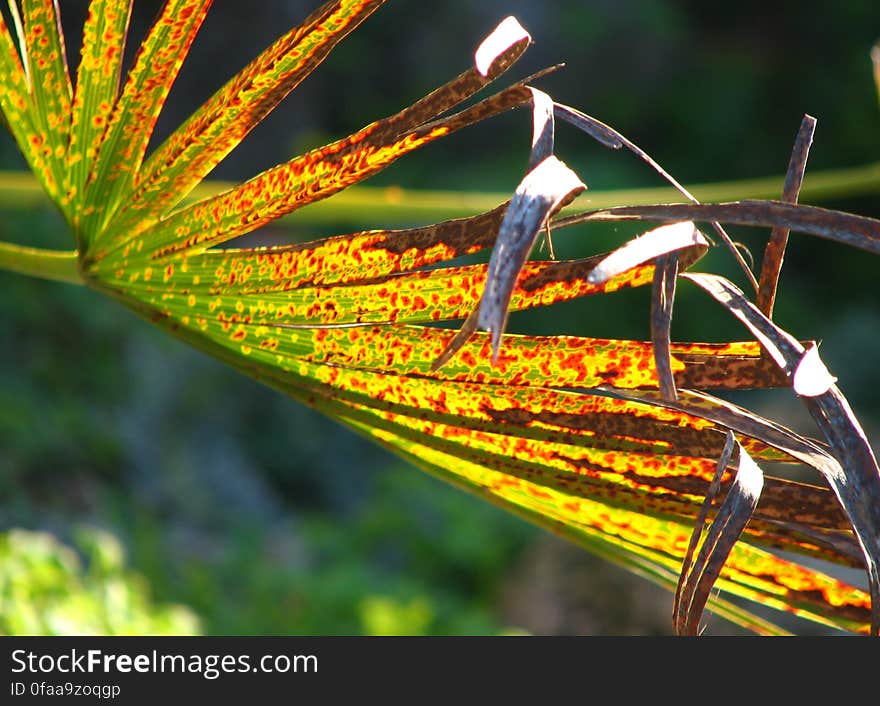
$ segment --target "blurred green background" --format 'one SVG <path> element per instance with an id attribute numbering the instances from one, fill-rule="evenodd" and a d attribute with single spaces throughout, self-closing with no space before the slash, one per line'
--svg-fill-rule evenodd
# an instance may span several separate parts
<path id="1" fill-rule="evenodd" d="M 0 273 L 0 634 L 142 633 L 269 634 L 668 634 L 672 596 L 426 475 L 341 427 L 164 336 L 92 291 Z M 684 184 L 778 175 L 780 187 L 794 136 L 804 112 L 820 120 L 807 173 L 880 161 L 880 115 L 867 52 L 880 33 L 877 2 L 705 2 L 483 0 L 391 1 L 360 28 L 213 173 L 212 178 L 238 180 L 399 109 L 466 68 L 479 41 L 504 15 L 515 14 L 536 39 L 514 77 L 563 60 L 567 68 L 540 82 L 554 97 L 614 125 L 649 152 Z M 876 360 L 880 334 L 875 261 L 864 252 L 794 235 L 783 271 L 776 320 L 799 337 L 821 339 L 823 355 L 873 440 L 880 437 Z M 304 17 L 315 4 L 309 0 L 268 0 L 255 4 L 216 0 L 156 129 L 158 141 L 282 31 Z M 530 116 L 521 110 L 465 131 L 404 159 L 369 183 L 414 188 L 510 192 L 522 176 L 530 140 Z M 637 290 L 511 316 L 510 331 L 648 338 L 648 294 Z M 604 151 L 564 124 L 558 128 L 558 154 L 595 190 L 659 185 L 659 178 L 630 154 Z M 745 332 L 693 288 L 681 286 L 672 331 L 677 340 L 741 340 Z M 60 218 L 48 207 L 0 213 L 0 240 L 63 248 L 72 247 Z M 629 226 L 593 226 L 567 231 L 554 239 L 558 255 L 573 258 L 609 249 L 635 232 Z M 764 393 L 739 400 L 806 433 L 814 433 L 804 413 L 783 393 Z M 295 223 L 259 233 L 271 242 L 292 242 L 382 224 L 347 221 L 320 230 Z M 62 0 L 69 56 L 75 58 L 86 1 Z M 877 195 L 824 201 L 821 205 L 879 217 Z M 131 37 L 142 37 L 160 2 L 136 0 Z M 24 168 L 10 137 L 0 137 L 0 169 Z M 721 251 L 706 258 L 705 267 L 743 281 Z M 759 259 L 766 231 L 734 230 Z M 710 634 L 737 633 L 737 628 L 710 618 Z"/>

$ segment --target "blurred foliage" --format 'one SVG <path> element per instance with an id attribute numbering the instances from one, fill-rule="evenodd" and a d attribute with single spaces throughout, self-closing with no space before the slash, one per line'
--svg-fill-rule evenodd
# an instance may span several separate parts
<path id="1" fill-rule="evenodd" d="M 480 503 L 461 503 L 457 492 L 398 465 L 375 472 L 356 510 L 342 514 L 309 512 L 292 521 L 289 512 L 260 524 L 254 517 L 229 517 L 205 535 L 195 527 L 160 528 L 146 511 L 125 507 L 120 514 L 129 518 L 134 557 L 150 576 L 156 594 L 182 600 L 197 611 L 211 634 L 380 634 L 492 634 L 506 627 L 492 614 L 501 590 L 498 579 L 531 529 L 496 509 L 487 514 L 473 511 Z M 494 541 L 477 541 L 488 536 Z"/>
<path id="2" fill-rule="evenodd" d="M 122 545 L 111 535 L 99 530 L 82 528 L 77 533 L 76 549 L 61 543 L 48 533 L 11 530 L 0 535 L 0 635 L 193 635 L 199 633 L 199 621 L 190 609 L 176 605 L 157 605 L 151 599 L 148 584 L 142 576 L 126 569 Z"/>
<path id="3" fill-rule="evenodd" d="M 413 470 L 361 438 L 154 331 L 91 291 L 0 273 L 0 341 L 0 382 L 0 530 L 0 633 L 191 632 L 214 634 L 489 634 L 504 631 L 537 591 L 544 603 L 555 601 L 552 566 L 539 530 Z M 214 178 L 239 179 L 399 108 L 465 67 L 477 40 L 505 14 L 516 14 L 538 40 L 522 72 L 560 60 L 568 66 L 542 83 L 555 97 L 607 121 L 646 148 L 685 184 L 770 174 L 783 174 L 794 134 L 804 111 L 820 118 L 807 172 L 880 159 L 880 121 L 867 51 L 880 32 L 876 0 L 768 4 L 747 0 L 735 9 L 698 2 L 490 0 L 431 4 L 392 2 L 354 34 L 214 172 Z M 873 439 L 879 437 L 880 400 L 871 384 L 880 331 L 872 258 L 830 243 L 794 238 L 783 271 L 776 319 L 798 335 L 824 339 L 822 352 Z M 262 3 L 259 13 L 246 3 L 217 2 L 170 97 L 154 138 L 160 140 L 244 62 L 309 11 L 315 0 Z M 531 122 L 520 112 L 461 133 L 396 164 L 371 183 L 509 192 L 521 176 Z M 632 291 L 511 316 L 510 330 L 647 338 L 647 292 Z M 606 152 L 560 128 L 560 151 L 593 189 L 656 185 L 655 176 L 628 155 Z M 708 299 L 682 286 L 672 331 L 677 340 L 742 336 Z M 67 228 L 54 211 L 2 214 L 0 240 L 69 248 Z M 555 243 L 563 258 L 600 251 L 627 238 L 625 225 L 581 229 Z M 82 521 L 110 529 L 79 545 L 86 558 L 54 538 Z M 877 199 L 853 199 L 825 205 L 880 217 Z M 135 3 L 134 36 L 153 19 L 157 2 Z M 64 0 L 65 23 L 79 30 L 87 3 Z M 0 168 L 24 166 L 10 139 L 1 139 Z M 328 234 L 297 229 L 265 233 L 268 238 L 303 240 Z M 523 628 L 591 624 L 562 615 Z M 768 399 L 782 419 L 799 413 L 796 406 Z M 763 234 L 735 233 L 760 254 Z M 157 607 L 150 600 L 186 605 L 200 617 L 180 608 Z M 598 626 L 614 634 L 628 618 Z M 125 546 L 133 572 L 124 568 L 119 541 Z M 725 261 L 705 267 L 729 276 Z M 597 580 L 590 557 L 581 565 Z M 659 606 L 672 603 L 657 589 Z M 611 593 L 624 593 L 616 576 Z M 359 224 L 339 223 L 337 233 Z"/>
<path id="4" fill-rule="evenodd" d="M 361 617 L 364 627 L 364 634 L 376 636 L 426 635 L 433 616 L 430 603 L 423 598 L 414 598 L 405 604 L 383 596 L 367 596 L 360 604 Z"/>

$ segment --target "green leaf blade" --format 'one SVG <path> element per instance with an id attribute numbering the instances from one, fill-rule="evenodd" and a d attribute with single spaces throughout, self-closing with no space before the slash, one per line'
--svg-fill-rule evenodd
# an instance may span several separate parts
<path id="1" fill-rule="evenodd" d="M 95 164 L 89 177 L 85 208 L 81 212 L 83 237 L 87 245 L 91 245 L 136 178 L 161 108 L 213 0 L 168 0 L 140 48 L 134 64 L 110 119 Z"/>
<path id="2" fill-rule="evenodd" d="M 135 191 L 116 217 L 114 227 L 121 231 L 134 222 L 155 218 L 175 205 L 242 141 L 246 135 L 319 65 L 334 47 L 382 4 L 386 0 L 339 0 L 327 3 L 311 14 L 304 22 L 281 37 L 232 79 L 182 125 L 147 160 Z"/>
<path id="3" fill-rule="evenodd" d="M 70 145 L 68 157 L 69 182 L 67 198 L 73 203 L 83 203 L 86 181 L 94 165 L 118 96 L 126 38 L 133 0 L 91 0 L 84 28 L 81 54 L 72 106 Z M 74 212 L 75 226 L 78 221 L 78 213 Z"/>

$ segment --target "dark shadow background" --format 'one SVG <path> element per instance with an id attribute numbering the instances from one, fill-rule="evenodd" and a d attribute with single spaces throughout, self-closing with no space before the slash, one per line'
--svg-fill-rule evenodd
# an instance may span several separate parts
<path id="1" fill-rule="evenodd" d="M 326 419 L 173 341 L 88 290 L 0 274 L 0 527 L 44 528 L 65 540 L 79 523 L 104 527 L 123 541 L 130 567 L 144 576 L 156 601 L 188 604 L 214 634 L 351 634 L 394 631 L 437 634 L 490 634 L 510 630 L 544 634 L 667 634 L 672 596 L 420 472 Z M 795 133 L 805 112 L 820 119 L 807 173 L 880 160 L 880 115 L 867 52 L 880 34 L 880 10 L 875 2 L 705 2 L 483 0 L 391 1 L 364 24 L 213 173 L 212 178 L 239 180 L 405 106 L 467 67 L 477 44 L 504 16 L 514 13 L 537 40 L 512 77 L 564 60 L 567 68 L 540 82 L 554 97 L 609 122 L 647 150 L 684 184 L 779 174 L 780 188 Z M 776 320 L 799 337 L 823 340 L 822 353 L 873 439 L 878 438 L 877 355 L 880 326 L 874 260 L 864 252 L 794 235 L 783 271 Z M 277 35 L 303 18 L 315 3 L 305 0 L 216 1 L 157 126 L 161 139 Z M 467 130 L 401 161 L 369 183 L 404 187 L 511 191 L 522 176 L 530 138 L 530 116 L 519 111 Z M 647 338 L 647 292 L 627 292 L 511 317 L 510 331 Z M 659 178 L 631 155 L 605 151 L 560 125 L 557 152 L 594 190 L 659 185 Z M 746 334 L 716 306 L 683 285 L 672 331 L 677 340 L 741 340 Z M 0 216 L 0 240 L 70 248 L 61 219 L 48 208 Z M 592 226 L 557 237 L 562 257 L 592 254 L 624 241 L 631 229 Z M 812 434 L 804 413 L 782 393 L 748 397 L 751 406 Z M 62 9 L 73 63 L 86 2 L 63 0 Z M 271 233 L 273 238 L 308 239 L 364 226 L 341 222 L 331 232 L 296 226 Z M 822 202 L 824 206 L 880 217 L 877 197 Z M 132 37 L 141 38 L 161 3 L 137 0 Z M 0 140 L 0 167 L 23 167 L 9 137 Z M 734 231 L 759 258 L 766 232 Z M 741 281 L 722 252 L 704 266 Z M 736 628 L 712 619 L 710 633 L 738 632 Z"/>

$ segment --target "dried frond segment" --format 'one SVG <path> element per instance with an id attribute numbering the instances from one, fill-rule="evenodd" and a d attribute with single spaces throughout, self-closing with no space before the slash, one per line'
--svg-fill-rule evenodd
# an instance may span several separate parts
<path id="1" fill-rule="evenodd" d="M 786 227 L 775 226 L 771 232 L 770 238 L 766 246 L 762 263 L 757 301 L 758 308 L 770 318 L 772 317 L 779 278 L 790 231 Z M 816 119 L 806 114 L 803 119 L 795 141 L 787 171 L 783 189 L 782 201 L 788 203 L 796 203 L 803 180 L 806 164 L 816 125 Z"/>
<path id="2" fill-rule="evenodd" d="M 730 283 L 723 278 L 711 275 L 685 275 L 714 297 L 750 329 L 777 363 L 789 373 L 801 389 L 806 388 L 810 395 L 800 396 L 831 446 L 839 466 L 826 468 L 824 475 L 844 508 L 863 549 L 873 600 L 871 634 L 880 634 L 880 470 L 868 440 L 848 404 L 819 358 L 815 347 L 808 352 L 792 337 L 769 320 Z"/>
<path id="3" fill-rule="evenodd" d="M 556 111 L 560 118 L 573 125 L 607 147 L 614 149 L 625 147 L 647 164 L 689 201 L 694 204 L 699 204 L 698 200 L 654 159 L 644 150 L 623 135 L 604 123 L 571 107 L 556 104 Z M 742 254 L 718 221 L 711 221 L 712 227 L 724 242 L 756 291 L 758 290 L 758 283 L 751 269 L 744 259 Z"/>
<path id="4" fill-rule="evenodd" d="M 432 366 L 433 371 L 439 369 L 480 329 L 490 332 L 492 343 L 492 362 L 497 362 L 501 339 L 512 304 L 511 297 L 527 258 L 540 232 L 545 229 L 548 246 L 552 252 L 549 224 L 550 217 L 587 187 L 578 176 L 552 154 L 555 140 L 554 103 L 545 93 L 530 88 L 532 95 L 533 133 L 531 150 L 525 176 L 518 186 L 501 223 L 487 270 L 486 279 L 478 304 Z"/>
<path id="5" fill-rule="evenodd" d="M 531 43 L 531 37 L 514 16 L 507 16 L 483 41 L 477 49 L 474 56 L 474 63 L 476 71 L 482 76 L 489 78 L 498 75 L 508 67 L 497 61 L 508 51 L 511 46 L 523 46 Z"/>
<path id="6" fill-rule="evenodd" d="M 597 264 L 588 278 L 591 283 L 600 284 L 646 262 L 667 254 L 694 248 L 697 258 L 706 252 L 709 243 L 692 222 L 686 221 L 653 229 L 631 240 L 607 256 Z"/>
<path id="7" fill-rule="evenodd" d="M 661 393 L 665 398 L 674 400 L 678 397 L 673 373 L 671 351 L 671 324 L 678 266 L 678 254 L 666 254 L 659 257 L 656 264 L 652 290 L 651 309 L 651 325 L 652 343 L 659 380 Z"/>
<path id="8" fill-rule="evenodd" d="M 880 253 L 880 220 L 848 213 L 812 206 L 769 201 L 744 200 L 738 202 L 696 205 L 688 204 L 668 204 L 644 206 L 624 206 L 585 212 L 561 218 L 554 223 L 554 227 L 563 227 L 591 221 L 640 220 L 667 222 L 676 222 L 684 220 L 707 221 L 716 219 L 721 222 L 750 226 L 779 227 L 827 239 L 862 249 L 875 254 Z"/>
<path id="9" fill-rule="evenodd" d="M 84 28 L 80 62 L 78 68 L 72 110 L 70 141 L 67 157 L 67 179 L 65 199 L 68 208 L 82 198 L 88 175 L 95 162 L 118 97 L 125 46 L 133 0 L 91 0 Z M 71 212 L 72 219 L 76 225 L 79 213 Z"/>
<path id="10" fill-rule="evenodd" d="M 505 327 L 514 287 L 537 237 L 552 214 L 586 188 L 577 175 L 553 155 L 547 157 L 531 170 L 519 185 L 505 214 L 487 270 L 485 288 L 481 297 L 477 319 L 477 327 L 490 333 L 492 342 L 492 359 L 497 362 L 502 333 Z M 533 143 L 537 147 L 547 146 L 540 132 Z"/>
<path id="11" fill-rule="evenodd" d="M 689 543 L 673 605 L 673 622 L 676 634 L 696 636 L 699 631 L 699 623 L 713 587 L 720 575 L 723 565 L 755 512 L 764 484 L 764 474 L 743 448 L 736 443 L 732 432 L 728 432 L 726 443 L 717 467 L 716 473 L 698 517 Z M 709 507 L 720 490 L 720 481 L 735 448 L 738 452 L 738 468 L 733 482 L 703 542 L 696 560 L 691 563 L 692 556 L 702 533 Z"/>

